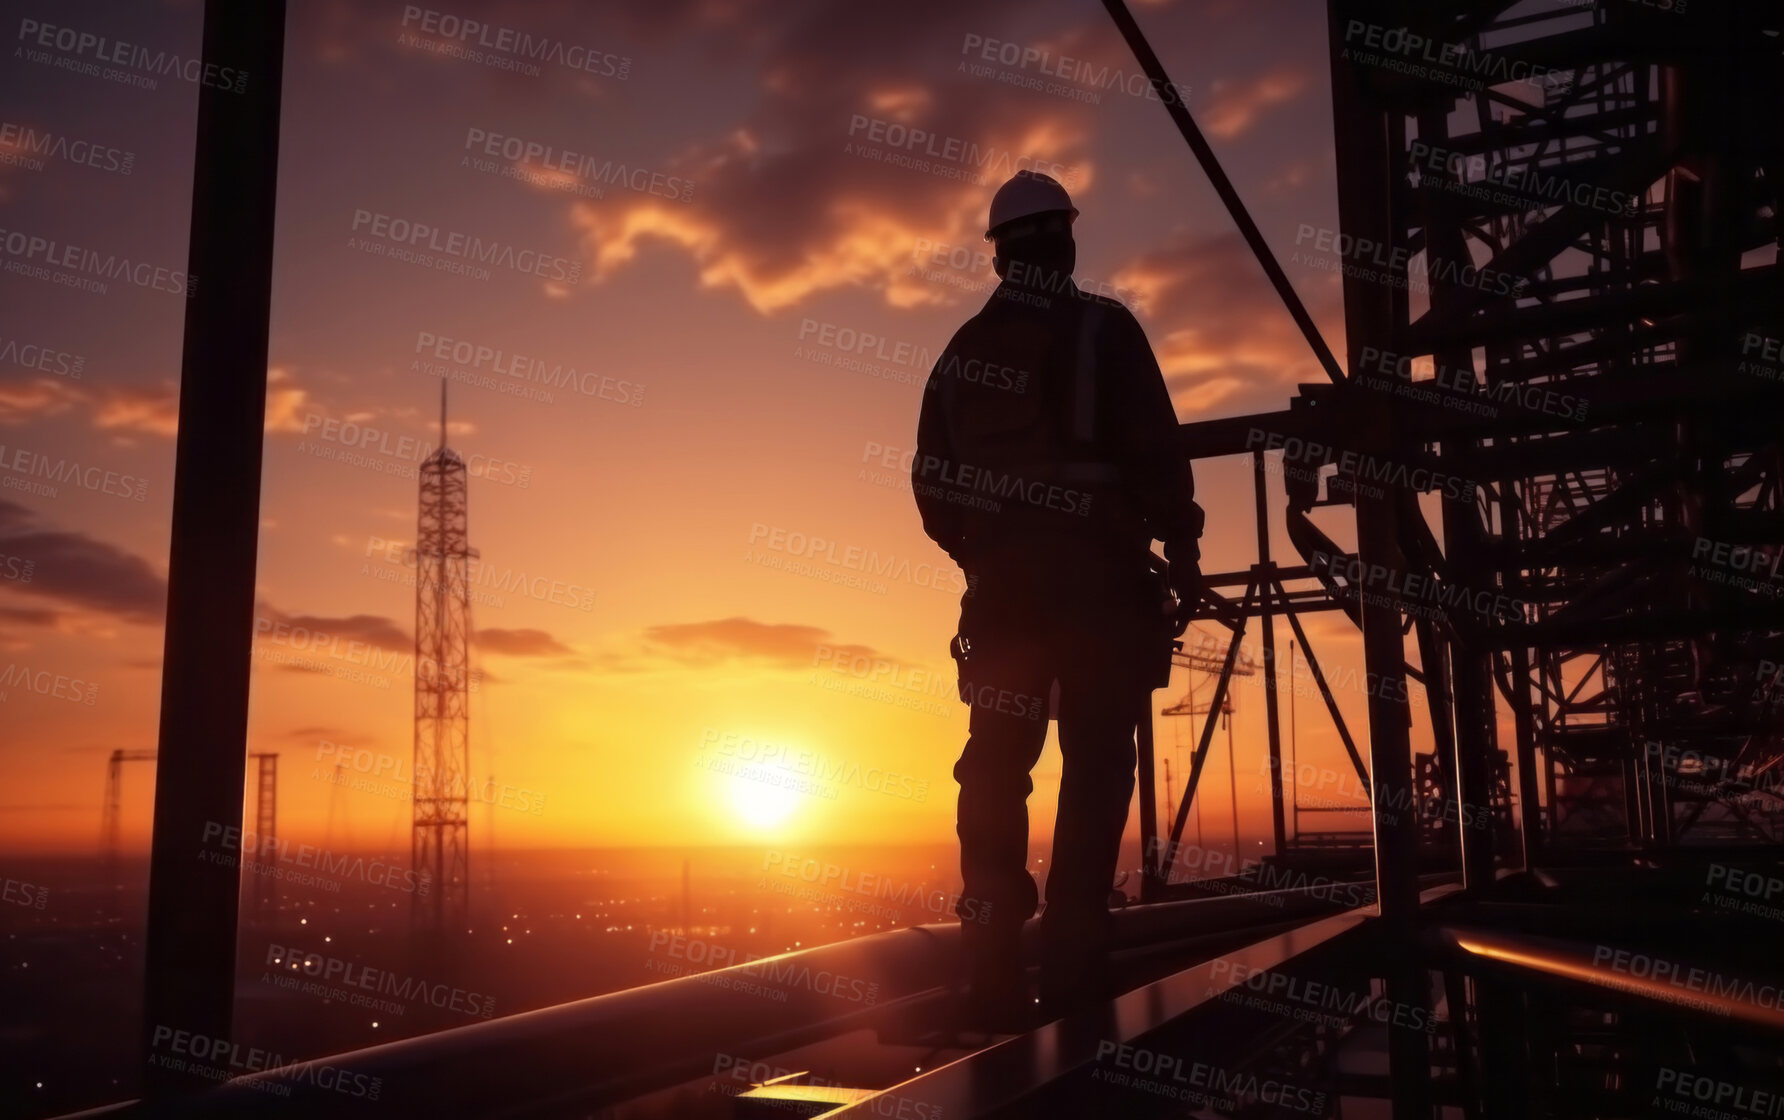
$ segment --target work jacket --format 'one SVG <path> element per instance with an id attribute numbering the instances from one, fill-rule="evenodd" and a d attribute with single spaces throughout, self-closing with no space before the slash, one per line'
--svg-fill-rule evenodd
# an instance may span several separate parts
<path id="1" fill-rule="evenodd" d="M 1068 278 L 1058 287 L 1004 280 L 979 312 L 959 329 L 931 371 L 921 410 L 911 481 L 925 530 L 970 576 L 1046 565 L 1072 572 L 1145 570 L 1152 540 L 1161 540 L 1172 563 L 1196 563 L 1204 516 L 1194 499 L 1192 469 L 1179 447 L 1178 422 L 1158 365 L 1139 322 L 1122 303 L 1082 292 Z"/>

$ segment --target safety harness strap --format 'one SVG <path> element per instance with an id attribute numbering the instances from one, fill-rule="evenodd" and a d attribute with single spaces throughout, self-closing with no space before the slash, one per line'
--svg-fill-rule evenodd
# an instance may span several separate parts
<path id="1" fill-rule="evenodd" d="M 1101 323 L 1103 308 L 1099 303 L 1090 302 L 1085 310 L 1078 334 L 1072 432 L 1073 438 L 1080 445 L 1094 444 L 1096 429 L 1096 335 Z"/>

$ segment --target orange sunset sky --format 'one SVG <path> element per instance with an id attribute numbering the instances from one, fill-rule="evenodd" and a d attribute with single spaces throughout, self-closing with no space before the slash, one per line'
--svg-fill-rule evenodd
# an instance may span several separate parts
<path id="1" fill-rule="evenodd" d="M 713 0 L 631 2 L 292 0 L 287 47 L 268 403 L 250 749 L 281 752 L 280 831 L 333 845 L 406 845 L 409 804 L 390 790 L 339 790 L 327 781 L 338 758 L 410 772 L 412 681 L 390 662 L 410 650 L 415 616 L 400 551 L 415 538 L 415 465 L 434 434 L 442 364 L 483 380 L 452 386 L 450 443 L 473 464 L 469 522 L 483 577 L 474 608 L 473 771 L 509 802 L 473 814 L 474 843 L 525 846 L 946 841 L 953 835 L 952 763 L 965 736 L 965 709 L 948 694 L 958 577 L 921 531 L 898 455 L 911 448 L 926 366 L 993 281 L 980 234 L 991 192 L 1016 166 L 1059 164 L 1078 205 L 1079 275 L 1136 308 L 1185 421 L 1284 407 L 1296 383 L 1324 378 L 1159 104 L 1119 88 L 1133 61 L 1095 1 L 862 4 Z M 0 704 L 0 850 L 94 849 L 108 752 L 155 746 L 183 299 L 131 282 L 85 292 L 11 271 L 0 273 L 0 555 L 0 663 L 81 682 L 74 700 L 14 684 Z M 1323 6 L 1306 0 L 1183 0 L 1135 5 L 1143 25 L 1334 349 L 1344 352 L 1337 276 L 1293 261 L 1297 229 L 1337 225 Z M 182 271 L 185 260 L 197 85 L 167 76 L 147 90 L 10 52 L 4 63 L 8 153 L 29 154 L 27 135 L 63 137 L 131 154 L 130 174 L 52 154 L 0 165 L 0 227 Z M 13 18 L 81 29 L 189 57 L 198 53 L 199 5 L 168 0 L 25 0 Z M 1249 564 L 1255 545 L 1248 460 L 1198 467 L 1208 572 Z M 850 774 L 807 796 L 714 770 L 742 742 L 769 744 Z M 515 264 L 468 276 L 393 255 L 415 224 L 513 248 Z M 1249 832 L 1263 835 L 1262 696 L 1254 678 L 1238 688 L 1239 792 Z M 447 37 L 450 16 L 563 47 L 537 64 Z M 1349 770 L 1315 696 L 1297 700 L 1301 760 Z M 1341 615 L 1305 620 L 1328 670 L 1360 672 L 1360 645 Z M 138 765 L 124 784 L 126 835 L 146 839 L 153 776 Z M 892 697 L 850 695 L 836 656 L 885 667 Z M 1218 755 L 1208 770 L 1209 828 L 1227 828 L 1226 768 Z M 1051 746 L 1037 770 L 1036 819 L 1050 816 L 1059 758 Z M 515 356 L 576 370 L 576 385 L 529 383 Z M 30 487 L 38 463 L 78 463 L 83 482 Z M 799 572 L 777 541 L 834 541 Z M 930 167 L 883 158 L 915 129 Z M 1340 690 L 1354 730 L 1364 733 L 1362 696 Z M 1182 721 L 1158 720 L 1161 744 L 1188 737 Z M 891 567 L 880 577 L 850 567 L 861 553 Z M 330 634 L 328 650 L 302 649 L 301 633 Z"/>

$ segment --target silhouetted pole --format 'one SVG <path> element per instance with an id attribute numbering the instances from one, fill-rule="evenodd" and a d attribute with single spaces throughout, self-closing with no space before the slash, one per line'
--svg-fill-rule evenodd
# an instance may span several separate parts
<path id="1" fill-rule="evenodd" d="M 1221 713 L 1227 734 L 1229 753 L 1229 779 L 1233 832 L 1234 866 L 1238 866 L 1242 857 L 1236 794 L 1236 776 L 1237 762 L 1229 709 Z M 1215 713 L 1211 712 L 1209 718 L 1211 719 Z"/>
<path id="2" fill-rule="evenodd" d="M 1260 591 L 1260 619 L 1268 752 L 1270 771 L 1273 851 L 1279 857 L 1286 849 L 1279 707 L 1277 685 L 1273 600 L 1277 587 L 1277 576 L 1270 549 L 1266 484 L 1267 470 L 1264 452 L 1260 449 L 1253 451 L 1255 514 L 1258 551 L 1258 579 Z"/>
<path id="3" fill-rule="evenodd" d="M 1416 862 L 1419 823 L 1415 814 L 1400 591 L 1408 565 L 1400 544 L 1401 507 L 1416 512 L 1415 500 L 1397 485 L 1356 488 L 1358 569 L 1366 574 L 1360 608 L 1367 700 L 1376 875 L 1385 994 L 1390 1006 L 1424 1008 L 1427 1003 L 1417 935 L 1419 899 Z M 1361 66 L 1347 59 L 1341 35 L 1349 17 L 1374 9 L 1355 0 L 1327 0 L 1338 202 L 1345 234 L 1380 245 L 1396 245 L 1391 153 L 1405 149 L 1404 123 L 1390 124 L 1391 115 L 1370 99 Z M 1348 271 L 1343 278 L 1346 341 L 1353 373 L 1352 409 L 1346 420 L 1359 449 L 1371 456 L 1390 457 L 1400 450 L 1398 433 L 1377 376 L 1361 359 L 1365 347 L 1399 353 L 1397 295 L 1394 286 Z M 1430 1051 L 1422 1032 L 1394 1028 L 1387 1031 L 1392 1120 L 1428 1120 L 1432 1116 Z M 1403 264 L 1390 276 L 1405 281 Z"/>
<path id="4" fill-rule="evenodd" d="M 1170 759 L 1163 759 L 1163 764 L 1165 779 L 1164 785 L 1166 800 L 1166 818 L 1173 817 L 1175 808 L 1170 767 Z"/>
<path id="5" fill-rule="evenodd" d="M 202 52 L 207 77 L 239 79 L 239 85 L 200 84 L 188 274 L 196 279 L 186 306 L 171 532 L 142 1019 L 145 1096 L 164 1097 L 211 1083 L 154 1061 L 180 1056 L 155 1049 L 156 1031 L 184 1031 L 218 1040 L 230 1038 L 240 859 L 213 861 L 219 830 L 241 830 L 266 381 L 285 4 L 283 0 L 211 0 L 205 6 Z"/>
<path id="6" fill-rule="evenodd" d="M 1298 662 L 1296 658 L 1296 641 L 1292 637 L 1289 642 L 1290 658 L 1290 690 L 1289 694 L 1290 736 L 1289 772 L 1291 781 L 1288 794 L 1290 801 L 1288 808 L 1289 815 L 1293 818 L 1294 830 L 1291 840 L 1298 840 L 1299 829 L 1298 818 L 1298 729 L 1296 713 L 1296 694 L 1298 690 Z"/>
<path id="7" fill-rule="evenodd" d="M 1495 881 L 1495 822 L 1492 816 L 1492 760 L 1498 755 L 1497 720 L 1489 655 L 1477 636 L 1481 620 L 1471 620 L 1469 625 L 1451 627 L 1450 702 L 1454 731 L 1450 744 L 1451 757 L 1439 760 L 1450 768 L 1456 807 L 1456 839 L 1465 890 L 1478 896 L 1492 889 Z M 1458 584 L 1474 590 L 1486 588 L 1492 579 L 1485 561 L 1492 537 L 1479 512 L 1477 489 L 1471 481 L 1460 494 L 1446 493 L 1441 504 L 1446 559 Z M 1448 211 L 1455 206 L 1458 196 L 1432 190 L 1425 204 L 1443 217 L 1430 223 L 1430 252 L 1438 259 L 1463 260 L 1469 251 L 1463 235 L 1464 221 Z M 1429 278 L 1429 298 L 1433 313 L 1444 313 L 1466 296 L 1464 288 L 1445 275 Z M 1438 369 L 1474 369 L 1472 352 L 1464 346 L 1438 352 L 1433 359 Z M 1447 111 L 1428 107 L 1420 116 L 1420 135 L 1433 137 L 1447 134 Z M 1478 392 L 1472 376 L 1468 377 L 1467 392 Z M 1443 682 L 1439 671 L 1432 681 L 1440 690 Z"/>

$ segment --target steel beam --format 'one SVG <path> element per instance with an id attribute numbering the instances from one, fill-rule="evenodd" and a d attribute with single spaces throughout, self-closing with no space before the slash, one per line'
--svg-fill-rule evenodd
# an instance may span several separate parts
<path id="1" fill-rule="evenodd" d="M 197 1074 L 155 1060 L 172 1056 L 154 1048 L 157 1031 L 177 1030 L 215 1039 L 230 1038 L 240 871 L 233 861 L 211 861 L 204 839 L 242 823 L 271 290 L 285 10 L 284 0 L 211 0 L 205 5 L 202 53 L 207 72 L 243 74 L 238 85 L 200 84 L 188 273 L 193 279 L 186 314 L 180 389 L 146 940 L 142 1038 L 145 1094 L 160 1097 L 207 1085 Z"/>
<path id="2" fill-rule="evenodd" d="M 1258 558 L 1256 574 L 1262 647 L 1262 669 L 1266 712 L 1267 745 L 1270 769 L 1273 852 L 1279 857 L 1286 853 L 1286 845 L 1279 706 L 1277 689 L 1274 602 L 1277 592 L 1277 576 L 1270 549 L 1265 456 L 1261 449 L 1252 452 Z"/>

